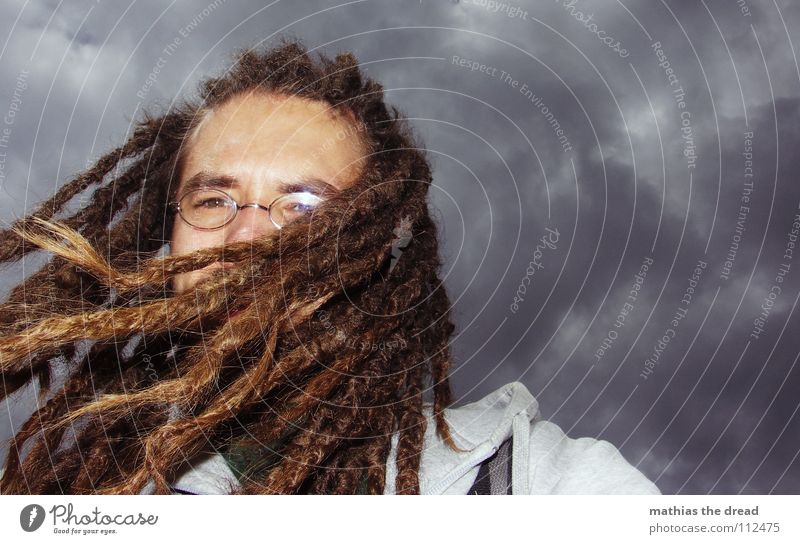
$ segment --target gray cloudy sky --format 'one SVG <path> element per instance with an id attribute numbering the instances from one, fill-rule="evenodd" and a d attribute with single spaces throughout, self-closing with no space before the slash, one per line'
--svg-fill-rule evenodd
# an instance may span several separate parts
<path id="1" fill-rule="evenodd" d="M 472 401 L 510 381 L 521 380 L 539 400 L 542 413 L 571 435 L 607 438 L 666 493 L 797 493 L 800 489 L 800 420 L 798 416 L 800 256 L 787 254 L 800 211 L 800 68 L 800 3 L 790 0 L 578 0 L 495 2 L 484 0 L 393 0 L 272 2 L 226 0 L 174 3 L 154 1 L 122 2 L 4 1 L 0 7 L 1 35 L 0 219 L 6 222 L 24 214 L 99 155 L 122 142 L 143 107 L 168 106 L 173 99 L 194 92 L 196 81 L 226 67 L 233 49 L 291 35 L 329 54 L 352 49 L 369 75 L 384 83 L 388 99 L 411 117 L 434 162 L 433 206 L 440 222 L 447 277 L 456 323 L 454 385 L 459 404 Z M 2 294 L 43 261 L 35 256 L 3 269 Z M 10 418 L 0 416 L 0 438 L 5 439 L 33 405 L 15 396 Z"/>

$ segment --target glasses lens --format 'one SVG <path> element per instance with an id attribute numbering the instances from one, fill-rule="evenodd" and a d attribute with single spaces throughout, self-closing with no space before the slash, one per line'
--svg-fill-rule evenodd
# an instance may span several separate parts
<path id="1" fill-rule="evenodd" d="M 221 226 L 231 219 L 236 214 L 236 204 L 226 193 L 213 189 L 198 189 L 188 193 L 180 200 L 180 212 L 184 219 L 192 225 L 201 228 L 215 228 Z"/>
<path id="2" fill-rule="evenodd" d="M 281 227 L 295 220 L 307 215 L 310 215 L 323 200 L 323 199 L 313 193 L 305 192 L 300 193 L 290 193 L 276 200 L 271 207 L 272 219 L 277 225 Z"/>

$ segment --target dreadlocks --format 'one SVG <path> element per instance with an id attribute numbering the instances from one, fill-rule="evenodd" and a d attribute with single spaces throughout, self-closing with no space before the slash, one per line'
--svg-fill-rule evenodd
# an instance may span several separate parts
<path id="1" fill-rule="evenodd" d="M 436 227 L 426 206 L 431 167 L 397 108 L 385 106 L 382 85 L 363 77 L 351 52 L 313 60 L 300 42 L 285 40 L 271 50 L 238 50 L 232 68 L 222 77 L 204 80 L 195 103 L 188 100 L 161 116 L 146 112 L 129 139 L 68 183 L 31 214 L 0 233 L 0 262 L 15 261 L 37 248 L 54 253 L 47 265 L 14 288 L 0 310 L 0 368 L 4 398 L 38 379 L 41 405 L 12 438 L 0 490 L 4 493 L 138 493 L 151 481 L 156 493 L 167 493 L 181 463 L 204 451 L 218 451 L 238 441 L 276 445 L 271 463 L 242 479 L 240 493 L 382 493 L 392 434 L 397 433 L 397 493 L 419 493 L 418 471 L 424 433 L 423 392 L 431 384 L 437 434 L 456 450 L 442 411 L 451 404 L 449 340 L 453 332 L 446 292 L 440 279 Z M 320 205 L 313 215 L 284 226 L 277 235 L 173 256 L 159 254 L 171 235 L 167 203 L 174 201 L 187 140 L 206 113 L 253 89 L 321 101 L 359 125 L 368 157 L 357 181 Z M 192 289 L 177 294 L 168 287 L 172 277 L 222 260 L 242 265 L 215 273 Z M 409 233 L 402 259 L 392 261 L 395 231 L 400 224 Z M 67 203 L 80 194 L 85 205 L 63 218 Z M 61 367 L 68 371 L 63 387 L 54 392 L 53 375 Z M 244 310 L 229 319 L 228 310 Z"/>

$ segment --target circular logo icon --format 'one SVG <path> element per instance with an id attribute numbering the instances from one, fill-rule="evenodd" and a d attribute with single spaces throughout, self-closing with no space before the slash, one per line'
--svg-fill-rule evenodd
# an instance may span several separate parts
<path id="1" fill-rule="evenodd" d="M 20 524 L 23 530 L 27 532 L 33 532 L 40 528 L 44 521 L 45 517 L 45 509 L 40 505 L 34 503 L 23 508 L 20 514 Z"/>

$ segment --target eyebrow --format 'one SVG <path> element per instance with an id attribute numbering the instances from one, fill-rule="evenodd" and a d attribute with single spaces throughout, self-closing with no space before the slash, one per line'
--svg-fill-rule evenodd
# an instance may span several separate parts
<path id="1" fill-rule="evenodd" d="M 200 171 L 187 180 L 183 185 L 180 194 L 184 194 L 192 190 L 205 187 L 221 189 L 238 188 L 241 186 L 236 177 L 225 174 L 221 174 L 205 171 Z M 278 183 L 278 191 L 282 193 L 305 192 L 310 192 L 317 195 L 330 194 L 334 194 L 339 191 L 332 185 L 318 178 L 310 177 L 294 181 L 282 181 Z"/>

